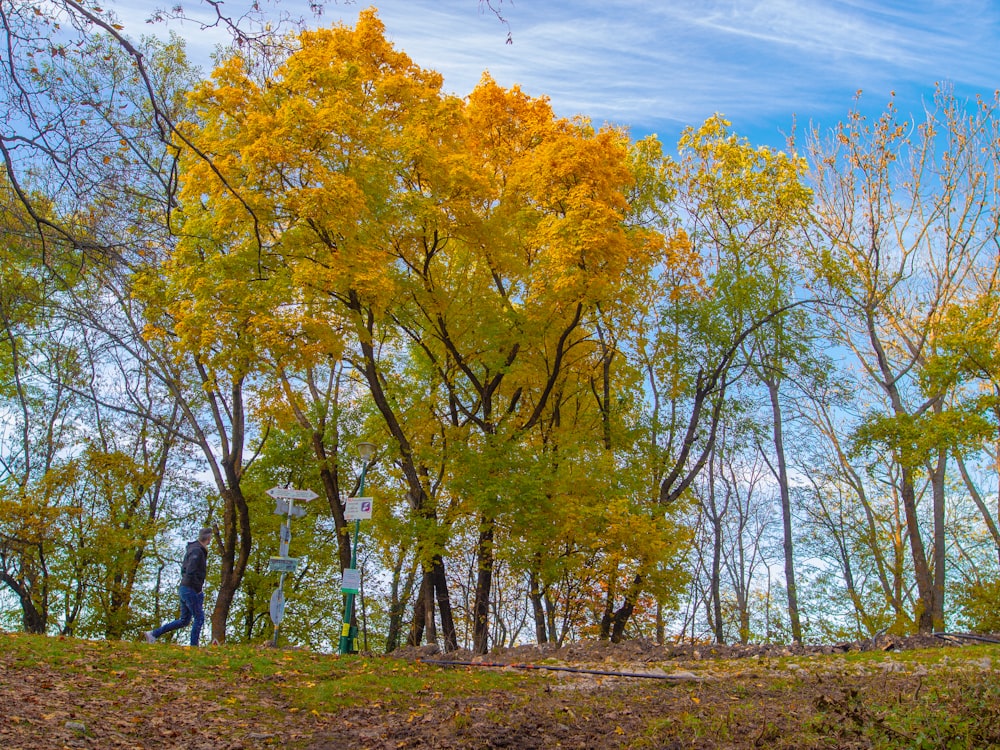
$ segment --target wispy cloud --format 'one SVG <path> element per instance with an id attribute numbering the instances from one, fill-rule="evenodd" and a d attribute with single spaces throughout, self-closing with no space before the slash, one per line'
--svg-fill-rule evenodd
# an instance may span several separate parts
<path id="1" fill-rule="evenodd" d="M 506 45 L 507 30 L 490 12 L 481 12 L 478 0 L 382 0 L 376 3 L 390 39 L 420 65 L 440 71 L 450 92 L 467 95 L 487 70 L 502 86 L 521 85 L 529 94 L 549 96 L 558 114 L 631 125 L 639 132 L 657 131 L 670 142 L 684 125 L 696 125 L 717 111 L 731 117 L 739 131 L 759 140 L 778 143 L 794 119 L 833 121 L 846 115 L 855 91 L 863 88 L 875 107 L 881 107 L 892 90 L 916 103 L 930 94 L 936 81 L 949 80 L 964 90 L 988 93 L 996 88 L 1000 59 L 1000 4 L 992 0 L 520 0 L 501 4 L 514 41 Z M 328 2 L 322 23 L 354 22 L 366 2 Z M 309 16 L 305 4 L 285 1 L 279 6 Z M 225 4 L 233 12 L 248 2 Z M 142 0 L 131 0 L 129 8 L 141 8 Z"/>

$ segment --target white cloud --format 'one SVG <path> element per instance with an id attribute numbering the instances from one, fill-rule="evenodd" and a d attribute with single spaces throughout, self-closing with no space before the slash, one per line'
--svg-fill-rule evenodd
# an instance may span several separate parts
<path id="1" fill-rule="evenodd" d="M 508 29 L 476 0 L 384 0 L 376 3 L 390 39 L 420 65 L 440 71 L 450 93 L 468 94 L 486 70 L 505 87 L 519 83 L 528 94 L 549 96 L 559 115 L 585 114 L 598 123 L 611 120 L 645 132 L 658 130 L 669 144 L 684 125 L 696 125 L 716 111 L 732 118 L 738 131 L 767 142 L 778 143 L 796 115 L 801 123 L 817 118 L 832 122 L 848 113 L 855 90 L 863 89 L 879 109 L 893 89 L 916 102 L 930 94 L 936 81 L 951 80 L 960 88 L 989 94 L 996 86 L 996 71 L 1000 66 L 1000 5 L 988 0 L 665 0 L 504 0 L 500 6 L 514 40 L 506 45 Z M 353 22 L 368 2 L 328 2 L 320 23 Z M 218 40 L 191 32 L 190 41 L 205 59 Z M 266 5 L 309 16 L 307 5 L 298 1 Z M 224 5 L 234 13 L 250 4 L 231 0 Z M 140 10 L 148 0 L 132 0 L 127 7 Z"/>

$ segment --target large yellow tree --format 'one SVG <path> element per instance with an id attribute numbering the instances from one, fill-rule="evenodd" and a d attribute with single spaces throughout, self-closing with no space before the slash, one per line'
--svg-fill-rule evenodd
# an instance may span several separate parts
<path id="1" fill-rule="evenodd" d="M 556 117 L 547 101 L 499 86 L 487 75 L 465 101 L 442 93 L 440 75 L 421 69 L 387 42 L 375 12 L 365 11 L 356 25 L 304 33 L 292 42 L 295 50 L 267 77 L 237 55 L 224 62 L 191 99 L 197 116 L 184 131 L 201 153 L 182 162 L 182 235 L 178 251 L 165 269 L 177 293 L 170 305 L 181 348 L 190 352 L 218 351 L 214 363 L 234 373 L 253 360 L 261 377 L 270 378 L 279 363 L 307 366 L 318 357 L 346 358 L 363 377 L 398 454 L 410 511 L 434 528 L 440 520 L 430 476 L 452 477 L 463 511 L 478 518 L 475 648 L 485 650 L 496 522 L 516 510 L 516 499 L 502 490 L 510 454 L 552 410 L 553 399 L 566 379 L 601 366 L 597 343 L 598 317 L 635 304 L 637 288 L 669 254 L 662 235 L 636 223 L 630 199 L 636 183 L 637 157 L 624 131 Z M 429 533 L 422 562 L 437 593 L 447 642 L 453 646 L 440 531 Z M 462 463 L 432 472 L 436 452 L 459 444 Z M 413 392 L 425 393 L 432 406 L 415 415 Z M 345 529 L 339 504 L 330 500 L 338 529 Z M 402 383 L 402 361 L 411 363 Z"/>

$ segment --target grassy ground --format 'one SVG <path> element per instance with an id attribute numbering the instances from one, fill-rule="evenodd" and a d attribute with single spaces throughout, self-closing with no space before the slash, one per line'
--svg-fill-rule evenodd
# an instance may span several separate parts
<path id="1" fill-rule="evenodd" d="M 240 646 L 193 649 L 163 644 L 118 643 L 0 634 L 0 748 L 22 748 L 582 748 L 1000 748 L 1000 646 L 990 645 L 836 654 L 679 659 L 649 649 L 639 664 L 625 650 L 577 648 L 572 662 L 550 658 L 536 662 L 584 672 L 452 666 L 370 656 L 337 656 Z M 624 677 L 593 672 L 647 673 L 653 677 Z"/>

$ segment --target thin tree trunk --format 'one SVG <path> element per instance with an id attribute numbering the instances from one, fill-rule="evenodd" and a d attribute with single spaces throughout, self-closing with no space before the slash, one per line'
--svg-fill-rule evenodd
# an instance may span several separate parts
<path id="1" fill-rule="evenodd" d="M 250 518 L 248 506 L 237 481 L 235 488 L 231 485 L 224 498 L 224 532 L 221 546 L 220 579 L 219 588 L 211 615 L 211 641 L 221 644 L 225 643 L 227 622 L 235 595 L 242 581 L 251 552 Z"/>
<path id="2" fill-rule="evenodd" d="M 931 481 L 933 501 L 933 590 L 932 625 L 934 632 L 944 632 L 945 628 L 944 612 L 946 568 L 945 497 L 945 480 L 947 461 L 947 450 L 941 447 L 931 474 Z"/>
<path id="3" fill-rule="evenodd" d="M 928 634 L 933 631 L 935 603 L 934 588 L 925 548 L 921 534 L 920 519 L 917 511 L 915 487 L 912 468 L 900 460 L 900 491 L 918 595 L 916 617 L 919 633 Z M 875 326 L 874 314 L 870 310 L 866 321 L 870 340 L 883 379 L 880 384 L 890 401 L 894 416 L 905 419 L 910 416 L 906 410 L 897 384 L 898 380 L 891 371 L 889 362 Z"/>
<path id="4" fill-rule="evenodd" d="M 778 480 L 782 513 L 784 564 L 788 609 L 793 641 L 797 643 L 802 643 L 802 634 L 798 606 L 794 564 L 791 507 L 790 494 L 783 438 L 783 421 L 780 403 L 778 383 L 773 380 L 768 380 L 767 385 L 772 408 L 773 438 L 776 459 Z"/>
<path id="5" fill-rule="evenodd" d="M 980 512 L 994 544 L 997 561 L 1000 565 L 1000 532 L 995 519 L 968 471 L 963 457 L 957 451 L 954 456 L 966 487 Z"/>
<path id="6" fill-rule="evenodd" d="M 557 647 L 561 647 L 568 631 L 568 618 L 563 618 L 562 627 L 557 638 L 556 633 L 556 605 L 546 591 L 542 598 L 545 605 L 547 629 L 550 639 L 555 639 Z"/>
<path id="7" fill-rule="evenodd" d="M 710 592 L 713 634 L 717 643 L 721 644 L 725 643 L 721 602 L 721 567 L 722 545 L 722 531 L 721 518 L 713 517 L 711 523 L 713 536 L 712 545 L 712 564 L 710 574 Z"/>

